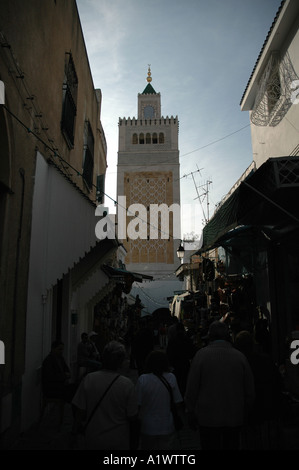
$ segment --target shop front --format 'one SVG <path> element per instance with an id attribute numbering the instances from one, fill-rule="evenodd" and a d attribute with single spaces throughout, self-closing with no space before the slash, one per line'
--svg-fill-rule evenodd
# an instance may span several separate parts
<path id="1" fill-rule="evenodd" d="M 101 352 L 105 346 L 110 340 L 125 341 L 129 333 L 138 323 L 141 317 L 142 309 L 142 305 L 138 297 L 132 299 L 130 293 L 134 282 L 142 283 L 143 279 L 152 280 L 151 276 L 144 275 L 126 270 L 125 265 L 118 268 L 104 264 L 102 268 L 103 273 L 108 277 L 110 284 L 113 288 L 102 292 L 102 295 L 94 307 L 93 330 L 98 333 L 98 345 Z"/>
<path id="2" fill-rule="evenodd" d="M 222 204 L 203 231 L 203 245 L 199 252 L 207 256 L 211 250 L 217 248 L 219 260 L 222 266 L 216 289 L 227 300 L 218 300 L 229 307 L 235 316 L 236 328 L 254 328 L 258 320 L 263 320 L 266 324 L 271 340 L 270 348 L 275 361 L 279 362 L 283 357 L 286 337 L 294 330 L 299 328 L 299 311 L 296 300 L 299 284 L 299 237 L 299 209 L 298 205 L 299 187 L 299 157 L 279 157 L 269 159 L 258 169 L 245 178 L 230 197 Z"/>

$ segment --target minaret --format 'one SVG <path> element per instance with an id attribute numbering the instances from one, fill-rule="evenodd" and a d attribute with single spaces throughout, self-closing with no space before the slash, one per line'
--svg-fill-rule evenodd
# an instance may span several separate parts
<path id="1" fill-rule="evenodd" d="M 175 279 L 174 272 L 179 263 L 176 253 L 180 240 L 180 204 L 178 132 L 179 125 L 177 117 L 161 117 L 161 95 L 155 91 L 152 85 L 151 69 L 149 65 L 147 75 L 147 85 L 142 93 L 138 93 L 138 118 L 119 118 L 119 143 L 117 181 L 118 211 L 118 223 L 120 227 L 120 214 L 124 215 L 124 203 L 129 211 L 126 220 L 127 230 L 123 242 L 127 251 L 126 264 L 127 269 L 132 271 L 149 274 L 158 280 L 166 280 Z M 169 215 L 169 221 L 168 225 L 166 219 Z M 140 237 L 136 236 L 139 230 Z M 139 211 L 135 212 L 137 206 Z M 156 208 L 165 210 L 163 212 Z"/>

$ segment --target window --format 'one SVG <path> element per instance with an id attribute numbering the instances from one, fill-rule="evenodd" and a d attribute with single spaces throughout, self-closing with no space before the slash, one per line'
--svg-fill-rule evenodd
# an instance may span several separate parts
<path id="1" fill-rule="evenodd" d="M 288 52 L 286 52 L 282 57 L 279 51 L 273 51 L 271 54 L 259 81 L 254 104 L 250 118 L 253 124 L 259 126 L 269 126 L 274 127 L 280 123 L 292 105 L 290 97 L 292 89 L 291 88 L 292 81 L 298 78 Z"/>
<path id="2" fill-rule="evenodd" d="M 73 148 L 74 144 L 74 140 L 75 122 L 76 113 L 78 81 L 73 61 L 71 54 L 68 54 L 68 59 L 66 63 L 65 70 L 65 79 L 63 85 L 63 104 L 61 124 L 61 129 L 69 147 L 69 148 Z"/>
<path id="3" fill-rule="evenodd" d="M 159 139 L 157 133 L 150 134 L 152 133 L 146 133 L 145 136 L 142 132 L 139 136 L 139 144 L 149 144 L 153 143 L 154 144 L 164 144 L 165 142 L 165 138 L 164 133 L 159 133 Z M 138 135 L 133 133 L 132 138 L 132 144 L 138 144 Z"/>
<path id="4" fill-rule="evenodd" d="M 94 140 L 92 130 L 89 122 L 86 122 L 85 129 L 84 142 L 85 140 L 84 149 L 83 174 L 83 178 L 89 190 L 92 190 L 93 181 L 94 155 Z"/>
<path id="5" fill-rule="evenodd" d="M 104 199 L 105 181 L 105 175 L 103 174 L 97 176 L 97 198 L 96 196 L 97 201 L 99 204 L 103 204 L 104 203 Z"/>
<path id="6" fill-rule="evenodd" d="M 148 105 L 149 106 L 145 106 L 144 111 L 144 118 L 146 119 L 150 119 L 154 118 L 154 109 L 153 107 Z"/>

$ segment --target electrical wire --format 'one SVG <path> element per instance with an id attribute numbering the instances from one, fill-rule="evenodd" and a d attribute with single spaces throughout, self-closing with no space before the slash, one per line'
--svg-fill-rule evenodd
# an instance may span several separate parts
<path id="1" fill-rule="evenodd" d="M 207 144 L 203 146 L 193 150 L 181 156 L 181 158 L 208 147 L 226 139 L 231 136 L 241 131 L 250 126 L 250 124 L 247 124 L 247 125 L 225 136 Z"/>
<path id="2" fill-rule="evenodd" d="M 165 303 L 158 302 L 158 301 L 154 299 L 148 294 L 147 293 L 141 286 L 137 285 L 136 287 L 141 291 L 144 296 L 145 297 L 150 301 L 155 304 L 161 307 L 165 306 Z"/>
<path id="3" fill-rule="evenodd" d="M 191 154 L 206 148 L 219 142 L 224 140 L 241 131 L 249 127 L 250 127 L 250 123 L 216 140 L 202 146 L 184 154 L 179 156 L 180 159 Z M 167 157 L 167 159 L 163 161 L 160 161 L 159 164 L 169 164 L 169 163 L 172 158 L 173 157 Z M 136 169 L 140 169 L 145 167 L 144 166 L 137 166 Z M 118 172 L 109 172 L 109 174 L 115 174 Z"/>

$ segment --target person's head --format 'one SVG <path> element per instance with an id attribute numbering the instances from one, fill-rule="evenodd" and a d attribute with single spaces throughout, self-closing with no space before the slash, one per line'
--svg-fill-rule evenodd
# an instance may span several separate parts
<path id="1" fill-rule="evenodd" d="M 245 354 L 247 354 L 253 351 L 253 338 L 251 334 L 246 330 L 241 330 L 243 331 L 238 332 L 235 338 L 234 346 L 239 350 Z"/>
<path id="2" fill-rule="evenodd" d="M 57 341 L 52 342 L 51 349 L 51 353 L 58 355 L 62 355 L 64 350 L 64 343 L 60 340 L 55 340 Z"/>
<path id="3" fill-rule="evenodd" d="M 102 355 L 102 360 L 103 368 L 106 369 L 112 370 L 116 370 L 122 366 L 126 354 L 124 345 L 119 342 L 115 341 L 110 341 L 104 348 Z"/>
<path id="4" fill-rule="evenodd" d="M 153 373 L 157 375 L 161 375 L 169 370 L 169 364 L 167 356 L 165 352 L 160 350 L 154 350 L 156 351 L 151 351 L 148 355 L 145 362 L 145 372 L 148 373 Z"/>
<path id="5" fill-rule="evenodd" d="M 186 332 L 183 323 L 180 322 L 176 324 L 176 330 L 179 337 L 184 337 Z"/>
<path id="6" fill-rule="evenodd" d="M 224 340 L 228 341 L 230 338 L 229 329 L 226 323 L 218 321 L 214 321 L 210 326 L 209 328 L 208 335 L 209 341 Z"/>
<path id="7" fill-rule="evenodd" d="M 93 331 L 89 333 L 89 340 L 93 342 L 95 342 L 97 338 L 98 334 L 94 331 Z"/>
<path id="8" fill-rule="evenodd" d="M 255 340 L 258 342 L 263 341 L 264 338 L 269 335 L 268 327 L 268 323 L 266 319 L 260 319 L 256 322 L 254 330 L 255 332 Z"/>
<path id="9" fill-rule="evenodd" d="M 85 332 L 84 332 L 81 334 L 81 338 L 82 342 L 87 342 L 88 340 L 88 334 Z"/>

